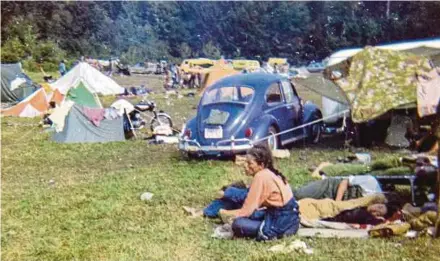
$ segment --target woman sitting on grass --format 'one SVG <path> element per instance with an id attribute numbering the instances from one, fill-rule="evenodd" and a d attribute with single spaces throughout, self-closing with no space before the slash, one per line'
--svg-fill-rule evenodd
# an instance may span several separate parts
<path id="1" fill-rule="evenodd" d="M 267 240 L 295 234 L 297 232 L 299 225 L 298 205 L 293 196 L 292 190 L 288 184 L 286 178 L 278 171 L 274 168 L 272 155 L 270 150 L 265 145 L 257 145 L 248 151 L 245 169 L 247 175 L 253 176 L 253 180 L 250 186 L 249 191 L 242 207 L 235 210 L 229 210 L 221 209 L 220 214 L 223 219 L 233 218 L 232 228 L 235 237 L 242 237 L 255 238 L 258 240 Z M 256 211 L 262 207 L 266 208 L 264 212 Z"/>

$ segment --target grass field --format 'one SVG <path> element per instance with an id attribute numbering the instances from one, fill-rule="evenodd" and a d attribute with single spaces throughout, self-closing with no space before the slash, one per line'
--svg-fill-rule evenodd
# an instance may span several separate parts
<path id="1" fill-rule="evenodd" d="M 190 218 L 184 212 L 181 206 L 203 207 L 215 197 L 215 192 L 222 186 L 244 177 L 240 169 L 230 161 L 222 160 L 188 161 L 182 159 L 176 147 L 171 145 L 150 145 L 141 140 L 100 144 L 58 144 L 50 141 L 50 137 L 37 126 L 38 119 L 3 118 L 1 123 L 2 219 L 1 234 L 2 260 L 262 260 L 439 260 L 440 242 L 424 237 L 414 240 L 401 238 L 356 240 L 343 239 L 302 239 L 315 250 L 313 255 L 295 254 L 276 254 L 268 252 L 270 246 L 280 243 L 280 241 L 261 243 L 249 240 L 217 240 L 210 237 L 217 221 L 200 218 Z M 322 145 L 310 147 L 302 143 L 291 148 L 291 158 L 276 161 L 277 167 L 287 175 L 292 186 L 296 187 L 310 180 L 307 168 L 326 160 L 334 161 L 337 157 L 349 154 L 338 142 L 327 140 Z M 143 82 L 158 92 L 150 97 L 157 102 L 160 108 L 170 113 L 178 126 L 195 113 L 198 98 L 165 98 L 161 91 L 159 78 L 133 77 L 117 78 L 125 87 Z M 391 153 L 383 148 L 370 151 L 375 159 Z M 146 203 L 139 199 L 140 195 L 147 191 L 154 194 L 152 200 Z M 301 95 L 315 100 L 319 98 L 299 89 Z M 109 105 L 114 98 L 105 97 L 103 103 Z M 285 242 L 292 241 L 295 237 L 280 240 Z"/>

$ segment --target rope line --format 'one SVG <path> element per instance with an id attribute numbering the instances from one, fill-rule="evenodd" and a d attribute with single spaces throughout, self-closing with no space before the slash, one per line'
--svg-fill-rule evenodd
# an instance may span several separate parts
<path id="1" fill-rule="evenodd" d="M 333 118 L 346 113 L 350 111 L 349 110 L 345 110 L 340 112 L 339 112 L 322 118 L 305 124 L 298 126 L 295 127 L 278 133 L 261 138 L 257 140 L 253 141 L 253 143 L 257 143 L 268 139 L 272 137 L 276 137 L 283 134 L 288 133 L 292 131 L 300 129 L 305 127 L 311 125 L 321 122 L 325 120 Z"/>

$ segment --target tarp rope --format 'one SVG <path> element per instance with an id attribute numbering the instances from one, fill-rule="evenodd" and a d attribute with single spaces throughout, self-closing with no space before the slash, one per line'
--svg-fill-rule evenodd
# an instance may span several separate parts
<path id="1" fill-rule="evenodd" d="M 270 138 L 279 136 L 280 135 L 284 134 L 303 128 L 326 120 L 329 119 L 342 115 L 350 111 L 348 109 L 322 118 L 321 118 L 311 122 L 306 123 L 301 125 L 275 134 L 272 134 L 254 141 L 252 142 L 254 143 L 258 143 L 262 141 L 264 141 Z"/>

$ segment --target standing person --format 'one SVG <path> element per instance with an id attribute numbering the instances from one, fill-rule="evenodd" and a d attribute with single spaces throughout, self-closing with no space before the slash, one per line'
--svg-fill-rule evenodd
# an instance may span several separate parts
<path id="1" fill-rule="evenodd" d="M 266 240 L 278 238 L 295 234 L 299 226 L 299 220 L 298 205 L 284 175 L 274 168 L 272 155 L 270 150 L 264 145 L 256 145 L 248 151 L 245 169 L 247 175 L 253 176 L 253 180 L 250 186 L 249 191 L 242 207 L 236 210 L 227 210 L 221 209 L 220 212 L 222 219 L 234 219 L 232 226 L 234 236 L 239 237 L 255 238 L 258 240 Z M 264 207 L 267 208 L 262 215 L 254 215 L 254 212 Z"/>
<path id="2" fill-rule="evenodd" d="M 59 68 L 60 75 L 63 76 L 64 76 L 64 75 L 66 72 L 66 66 L 63 59 L 62 61 L 61 59 L 61 61 L 58 68 Z"/>
<path id="3" fill-rule="evenodd" d="M 112 69 L 113 71 L 112 64 L 112 60 L 110 57 L 109 62 L 109 71 L 108 75 L 111 76 L 112 76 Z"/>

